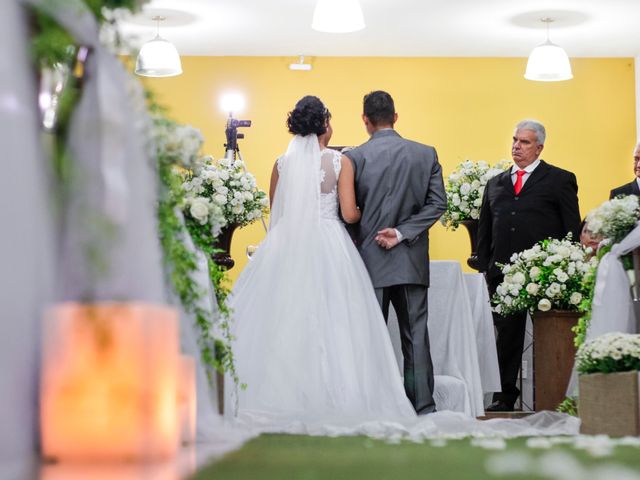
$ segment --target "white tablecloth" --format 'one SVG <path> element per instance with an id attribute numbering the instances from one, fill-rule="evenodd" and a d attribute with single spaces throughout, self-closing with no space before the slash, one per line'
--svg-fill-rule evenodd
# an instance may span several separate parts
<path id="1" fill-rule="evenodd" d="M 495 333 L 488 291 L 483 275 L 479 273 L 465 273 L 464 277 L 471 306 L 471 313 L 475 328 L 475 333 L 482 388 L 484 393 L 501 392 L 501 387 L 497 354 Z"/>
<path id="2" fill-rule="evenodd" d="M 483 393 L 500 390 L 500 384 L 494 333 L 488 294 L 483 277 L 479 274 L 463 274 L 459 262 L 449 261 L 431 261 L 430 266 L 431 278 L 429 292 L 429 328 L 431 351 L 436 379 L 436 401 L 442 397 L 439 386 L 452 383 L 445 377 L 453 377 L 463 382 L 466 387 L 465 398 L 447 402 L 447 406 L 474 416 L 484 415 Z M 389 323 L 389 329 L 398 361 L 402 365 L 402 359 L 396 315 L 391 308 Z"/>

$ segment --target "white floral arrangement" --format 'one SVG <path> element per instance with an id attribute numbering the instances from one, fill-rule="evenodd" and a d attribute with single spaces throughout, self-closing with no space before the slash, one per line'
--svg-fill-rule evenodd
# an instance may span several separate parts
<path id="1" fill-rule="evenodd" d="M 465 220 L 478 220 L 484 191 L 488 180 L 501 173 L 512 164 L 508 160 L 502 160 L 493 166 L 484 161 L 475 162 L 468 160 L 459 164 L 453 172 L 449 175 L 446 188 L 447 200 L 447 209 L 440 220 L 444 226 L 453 230 L 457 229 L 460 223 Z"/>
<path id="2" fill-rule="evenodd" d="M 576 354 L 577 369 L 580 374 L 603 373 L 609 373 L 640 370 L 640 335 L 614 332 L 602 335 L 581 345 Z"/>
<path id="3" fill-rule="evenodd" d="M 638 196 L 634 195 L 620 196 L 605 202 L 598 207 L 589 212 L 586 218 L 587 228 L 591 231 L 594 236 L 599 236 L 606 240 L 612 244 L 620 242 L 636 225 L 640 217 L 640 205 Z"/>
<path id="4" fill-rule="evenodd" d="M 173 163 L 187 169 L 192 169 L 199 157 L 199 152 L 204 142 L 204 138 L 200 130 L 188 125 L 182 125 L 161 116 L 155 116 L 153 119 L 153 137 L 155 144 L 155 148 L 171 159 Z"/>
<path id="5" fill-rule="evenodd" d="M 509 264 L 501 265 L 504 281 L 499 285 L 493 298 L 495 312 L 506 315 L 522 311 L 547 311 L 554 309 L 576 311 L 583 311 L 586 307 L 591 294 L 590 286 L 597 264 L 597 259 L 590 256 L 592 249 L 572 241 L 569 234 L 564 240 L 548 239 L 540 242 L 529 249 L 511 256 Z"/>
<path id="6" fill-rule="evenodd" d="M 244 163 L 240 160 L 232 160 L 225 158 L 215 161 L 211 156 L 205 156 L 196 161 L 193 168 L 185 174 L 185 180 L 182 186 L 185 193 L 183 211 L 201 225 L 210 225 L 215 238 L 223 227 L 233 224 L 240 226 L 247 225 L 261 218 L 266 214 L 268 203 L 267 193 L 257 188 L 255 177 L 245 169 Z"/>

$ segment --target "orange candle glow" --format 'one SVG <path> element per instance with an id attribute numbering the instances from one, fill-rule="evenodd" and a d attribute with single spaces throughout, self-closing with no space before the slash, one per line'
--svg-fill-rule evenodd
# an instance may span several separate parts
<path id="1" fill-rule="evenodd" d="M 45 316 L 41 390 L 41 428 L 43 456 L 60 460 L 117 460 L 161 459 L 173 457 L 177 450 L 179 434 L 177 407 L 178 369 L 179 350 L 177 313 L 172 308 L 140 303 L 105 303 L 91 304 L 65 303 L 51 308 Z"/>

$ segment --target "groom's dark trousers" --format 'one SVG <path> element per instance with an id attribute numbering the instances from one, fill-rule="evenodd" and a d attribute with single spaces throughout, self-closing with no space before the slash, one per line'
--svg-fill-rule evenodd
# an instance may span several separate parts
<path id="1" fill-rule="evenodd" d="M 397 315 L 404 361 L 404 385 L 407 396 L 418 414 L 425 414 L 435 411 L 435 404 L 433 396 L 434 383 L 433 369 L 427 324 L 428 320 L 428 287 L 421 285 L 396 285 L 375 289 L 376 295 L 382 309 L 385 320 L 388 321 L 389 305 L 393 305 Z"/>
<path id="2" fill-rule="evenodd" d="M 445 211 L 447 204 L 441 169 L 435 148 L 402 138 L 395 130 L 385 129 L 374 132 L 369 141 L 344 155 L 351 160 L 355 174 L 356 199 L 362 213 L 361 221 L 355 226 L 355 236 L 360 254 L 369 273 L 385 318 L 388 316 L 389 304 L 393 305 L 398 317 L 404 361 L 404 379 L 406 393 L 418 414 L 431 413 L 435 408 L 433 396 L 434 381 L 427 326 L 429 271 L 429 229 Z M 377 233 L 383 228 L 395 228 L 402 236 L 401 242 L 391 249 L 382 248 L 375 240 Z"/>

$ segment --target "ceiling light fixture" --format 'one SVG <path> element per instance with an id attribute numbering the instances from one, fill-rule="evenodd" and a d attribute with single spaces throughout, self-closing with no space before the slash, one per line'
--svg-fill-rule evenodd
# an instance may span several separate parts
<path id="1" fill-rule="evenodd" d="M 540 20 L 546 24 L 547 36 L 546 42 L 536 47 L 529 56 L 526 71 L 524 77 L 529 80 L 549 82 L 569 80 L 573 78 L 570 62 L 566 52 L 559 46 L 552 43 L 549 38 L 549 26 L 554 20 L 550 18 L 543 18 Z"/>
<path id="2" fill-rule="evenodd" d="M 159 36 L 159 26 L 160 22 L 166 19 L 162 16 L 155 16 L 151 19 L 157 22 L 157 30 L 156 37 L 144 44 L 141 48 L 137 58 L 135 73 L 141 76 L 152 77 L 169 77 L 182 74 L 182 69 L 179 55 L 174 45 L 168 41 Z"/>
<path id="3" fill-rule="evenodd" d="M 304 55 L 300 55 L 298 63 L 292 63 L 289 65 L 289 69 L 297 71 L 309 71 L 312 69 L 312 65 L 304 62 Z"/>
<path id="4" fill-rule="evenodd" d="M 365 24 L 363 14 L 358 0 L 318 0 L 313 15 L 312 28 L 318 31 L 332 33 L 343 33 L 354 32 L 365 28 Z"/>

